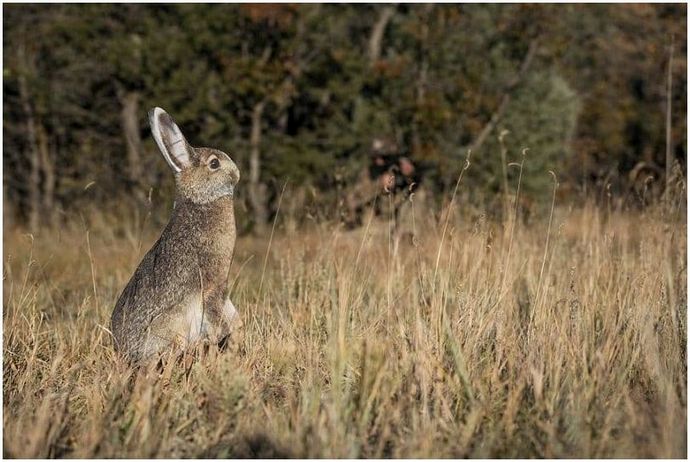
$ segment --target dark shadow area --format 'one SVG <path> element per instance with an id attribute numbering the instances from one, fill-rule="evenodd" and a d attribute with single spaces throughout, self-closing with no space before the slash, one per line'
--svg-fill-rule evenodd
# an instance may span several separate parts
<path id="1" fill-rule="evenodd" d="M 220 442 L 201 453 L 196 457 L 206 459 L 224 459 L 228 458 L 235 459 L 276 459 L 297 458 L 301 457 L 281 445 L 264 433 L 257 433 L 247 436 L 240 436 L 224 441 Z"/>

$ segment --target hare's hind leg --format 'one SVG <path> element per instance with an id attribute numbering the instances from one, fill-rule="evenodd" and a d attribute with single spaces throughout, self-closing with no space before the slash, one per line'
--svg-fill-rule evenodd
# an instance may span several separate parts
<path id="1" fill-rule="evenodd" d="M 143 356 L 149 356 L 158 353 L 174 352 L 185 349 L 199 341 L 204 336 L 204 324 L 202 303 L 190 296 L 191 300 L 186 300 L 153 320 L 146 330 L 141 347 Z"/>

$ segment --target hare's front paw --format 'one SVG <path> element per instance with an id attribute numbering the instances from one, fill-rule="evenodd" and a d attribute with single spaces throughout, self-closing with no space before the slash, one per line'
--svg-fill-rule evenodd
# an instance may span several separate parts
<path id="1" fill-rule="evenodd" d="M 223 350 L 229 350 L 236 351 L 242 341 L 243 335 L 243 330 L 241 329 L 243 325 L 242 321 L 232 301 L 228 298 L 224 302 L 222 310 L 223 325 L 223 333 L 220 337 L 219 346 Z"/>
<path id="2" fill-rule="evenodd" d="M 224 302 L 222 313 L 225 321 L 229 323 L 233 323 L 239 316 L 237 311 L 235 307 L 228 297 Z"/>

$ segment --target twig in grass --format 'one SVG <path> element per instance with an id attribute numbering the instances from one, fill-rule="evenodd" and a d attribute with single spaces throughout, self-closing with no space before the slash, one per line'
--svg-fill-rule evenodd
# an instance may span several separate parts
<path id="1" fill-rule="evenodd" d="M 508 188 L 507 165 L 506 157 L 507 155 L 507 149 L 505 145 L 504 140 L 505 136 L 511 133 L 507 130 L 502 130 L 498 137 L 499 142 L 501 147 L 501 163 L 502 171 L 503 193 L 503 220 L 507 219 L 509 211 L 509 195 Z"/>
<path id="2" fill-rule="evenodd" d="M 268 258 L 277 221 L 285 189 L 289 180 L 284 183 L 280 196 L 276 212 L 274 218 L 273 223 L 265 256 L 262 270 L 259 288 L 258 292 L 260 297 L 262 289 Z"/>
<path id="3" fill-rule="evenodd" d="M 391 252 L 391 247 L 392 245 L 391 240 L 392 226 L 393 224 L 389 221 L 387 236 L 388 239 L 387 244 L 387 253 L 386 266 L 387 272 L 386 290 L 387 310 L 388 318 L 390 321 L 391 301 L 391 261 L 392 257 Z M 394 215 L 392 200 L 392 193 L 389 193 L 388 197 L 389 201 L 389 210 L 391 215 L 390 220 L 393 221 L 394 219 L 393 213 Z"/>
<path id="4" fill-rule="evenodd" d="M 416 227 L 416 220 L 415 215 L 416 213 L 413 199 L 415 194 L 413 191 L 413 189 L 416 183 L 411 183 L 409 187 L 409 200 L 411 205 L 412 211 L 412 244 L 415 250 L 416 258 L 417 270 L 417 274 L 418 284 L 425 300 L 427 299 L 426 296 L 423 282 L 422 281 L 422 271 L 421 258 L 419 248 L 419 243 L 417 238 Z"/>
<path id="5" fill-rule="evenodd" d="M 95 266 L 91 249 L 90 242 L 90 233 L 87 229 L 86 234 L 87 251 L 89 259 L 91 272 L 93 289 L 94 298 L 97 308 L 99 305 L 97 293 L 96 282 Z"/>
<path id="6" fill-rule="evenodd" d="M 233 293 L 242 270 L 246 265 L 254 256 L 255 255 L 250 255 L 241 265 L 233 281 L 229 286 L 226 284 L 228 298 Z M 229 273 L 228 275 L 228 281 L 229 279 Z"/>
<path id="7" fill-rule="evenodd" d="M 356 269 L 360 258 L 362 250 L 366 240 L 367 235 L 375 213 L 376 202 L 378 199 L 378 194 L 374 198 L 369 219 L 362 238 L 357 254 L 355 262 L 355 267 Z"/>

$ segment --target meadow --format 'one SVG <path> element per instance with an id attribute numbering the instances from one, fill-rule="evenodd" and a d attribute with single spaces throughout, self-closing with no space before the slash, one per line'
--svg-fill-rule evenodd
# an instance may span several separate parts
<path id="1" fill-rule="evenodd" d="M 3 456 L 8 457 L 440 457 L 611 457 L 685 458 L 687 423 L 687 248 L 684 198 L 671 213 L 659 206 L 631 210 L 588 202 L 574 207 L 561 203 L 526 223 L 521 220 L 496 221 L 465 205 L 458 195 L 441 213 L 411 202 L 412 230 L 394 234 L 385 218 L 368 219 L 363 227 L 349 231 L 329 220 L 298 226 L 282 215 L 270 236 L 238 238 L 232 271 L 233 299 L 244 325 L 224 352 L 212 347 L 180 362 L 170 361 L 161 369 L 131 369 L 114 352 L 108 326 L 115 301 L 142 256 L 159 235 L 161 225 L 145 220 L 117 220 L 94 210 L 57 228 L 32 235 L 10 224 L 4 229 L 3 296 Z"/>

